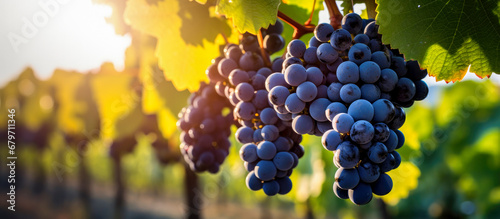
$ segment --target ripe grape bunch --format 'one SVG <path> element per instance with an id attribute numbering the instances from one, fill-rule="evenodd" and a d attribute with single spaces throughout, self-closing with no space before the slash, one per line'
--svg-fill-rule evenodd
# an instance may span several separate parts
<path id="1" fill-rule="evenodd" d="M 416 61 L 405 61 L 404 57 L 396 50 L 391 50 L 389 45 L 382 44 L 377 25 L 374 20 L 363 20 L 358 14 L 350 13 L 342 19 L 342 29 L 335 30 L 330 24 L 319 24 L 315 29 L 314 35 L 309 42 L 309 49 L 302 41 L 294 40 L 288 44 L 287 58 L 283 63 L 284 72 L 271 75 L 268 79 L 269 84 L 276 85 L 269 89 L 269 100 L 282 118 L 292 122 L 292 129 L 299 134 L 307 134 L 322 135 L 322 143 L 325 149 L 334 152 L 334 164 L 339 168 L 335 174 L 334 192 L 340 199 L 349 199 L 354 203 L 360 205 L 369 203 L 373 197 L 372 193 L 378 195 L 387 195 L 392 189 L 392 179 L 385 173 L 400 166 L 401 158 L 396 150 L 404 144 L 404 134 L 399 130 L 406 118 L 403 108 L 411 106 L 415 101 L 424 99 L 428 92 L 428 87 L 421 79 L 427 75 L 426 70 L 421 70 Z"/>
<path id="2" fill-rule="evenodd" d="M 375 19 L 364 20 L 354 12 L 343 17 L 341 29 L 336 30 L 329 24 L 324 23 L 317 25 L 308 46 L 297 38 L 289 42 L 286 49 L 285 59 L 277 58 L 266 68 L 257 36 L 247 33 L 241 35 L 239 45 L 227 44 L 223 50 L 223 56 L 214 59 L 206 72 L 210 82 L 190 101 L 191 105 L 181 113 L 180 127 L 185 131 L 181 137 L 184 157 L 197 170 L 217 171 L 227 152 L 228 144 L 226 131 L 233 122 L 239 127 L 235 134 L 236 139 L 244 145 L 240 148 L 240 156 L 248 173 L 246 180 L 247 188 L 256 191 L 262 189 L 266 195 L 286 194 L 292 189 L 292 183 L 289 177 L 305 152 L 301 144 L 303 134 L 322 136 L 321 142 L 324 148 L 334 153 L 333 163 L 339 168 L 335 174 L 334 192 L 340 199 L 350 199 L 354 204 L 362 205 L 370 202 L 374 194 L 386 196 L 392 189 L 392 180 L 387 173 L 400 165 L 401 157 L 397 151 L 404 143 L 404 135 L 399 129 L 404 124 L 406 117 L 403 108 L 412 106 L 415 101 L 423 100 L 428 95 L 428 87 L 422 80 L 427 74 L 427 70 L 421 70 L 417 60 L 405 61 L 404 56 L 388 45 L 383 45 Z M 216 135 L 209 148 L 204 146 L 206 141 L 198 139 L 204 128 L 204 120 L 191 115 L 199 106 L 212 107 L 220 114 L 224 102 L 205 104 L 200 97 L 206 98 L 212 89 L 227 102 L 234 118 L 224 120 L 222 133 L 210 132 L 203 135 Z M 279 21 L 264 31 L 263 48 L 269 55 L 284 48 L 285 43 L 282 37 L 283 24 Z M 216 118 L 209 113 L 203 113 L 204 117 Z M 210 150 L 214 159 L 208 155 L 200 156 Z M 206 164 L 212 161 L 217 168 Z"/>
<path id="3" fill-rule="evenodd" d="M 182 131 L 180 137 L 182 142 L 180 145 L 181 152 L 185 160 L 193 171 L 199 172 L 208 171 L 212 173 L 217 173 L 221 165 L 229 153 L 230 142 L 228 139 L 231 133 L 230 127 L 234 123 L 232 117 L 232 113 L 223 114 L 224 108 L 229 108 L 230 104 L 227 99 L 220 96 L 216 93 L 214 85 L 210 84 L 201 83 L 199 91 L 191 95 L 189 99 L 189 106 L 182 109 L 179 114 L 179 118 L 177 125 Z"/>

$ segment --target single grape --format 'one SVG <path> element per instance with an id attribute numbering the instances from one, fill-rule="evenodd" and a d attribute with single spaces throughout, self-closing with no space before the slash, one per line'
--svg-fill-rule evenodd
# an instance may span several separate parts
<path id="1" fill-rule="evenodd" d="M 324 79 L 324 76 L 320 69 L 316 67 L 310 67 L 311 68 L 307 68 L 306 72 L 307 74 L 307 78 L 306 80 L 311 82 L 315 85 L 319 87 Z"/>
<path id="2" fill-rule="evenodd" d="M 287 50 L 291 55 L 298 58 L 302 58 L 306 50 L 306 46 L 303 41 L 302 41 L 298 39 L 293 39 L 295 40 L 290 41 L 288 45 Z"/>
<path id="3" fill-rule="evenodd" d="M 268 94 L 269 93 L 265 90 L 257 90 L 254 95 L 254 98 L 252 99 L 252 103 L 255 107 L 257 109 L 262 109 L 268 107 L 269 107 Z"/>
<path id="4" fill-rule="evenodd" d="M 239 152 L 240 154 L 240 158 L 245 161 L 250 163 L 255 161 L 258 159 L 257 152 L 257 147 L 255 144 L 251 143 L 246 143 L 248 144 L 245 144 L 241 147 Z"/>
<path id="5" fill-rule="evenodd" d="M 414 60 L 406 62 L 407 75 L 404 75 L 414 81 L 417 81 L 423 79 L 426 75 L 427 77 L 427 70 L 421 70 L 418 62 Z"/>
<path id="6" fill-rule="evenodd" d="M 285 87 L 281 86 L 277 86 L 273 88 L 272 88 L 269 93 L 268 96 L 269 101 L 273 104 L 279 106 L 284 105 L 287 98 L 290 94 L 289 90 Z"/>
<path id="7" fill-rule="evenodd" d="M 336 61 L 338 59 L 339 55 L 337 51 L 328 43 L 322 43 L 317 49 L 317 56 L 319 61 L 323 63 L 332 63 Z"/>
<path id="8" fill-rule="evenodd" d="M 280 137 L 273 142 L 274 143 L 276 147 L 278 152 L 286 151 L 286 152 L 290 150 L 292 147 L 293 142 L 288 138 L 280 136 Z"/>
<path id="9" fill-rule="evenodd" d="M 374 115 L 374 109 L 372 105 L 369 101 L 363 99 L 359 99 L 351 103 L 351 104 L 348 109 L 348 114 L 351 115 L 354 120 L 355 121 L 362 120 L 371 121 Z"/>
<path id="10" fill-rule="evenodd" d="M 282 68 L 284 60 L 284 59 L 280 57 L 273 60 L 271 68 L 273 72 L 281 72 L 282 70 Z"/>
<path id="11" fill-rule="evenodd" d="M 347 30 L 343 29 L 338 29 L 334 31 L 330 39 L 330 43 L 333 48 L 340 51 L 344 51 L 350 48 L 352 44 L 352 40 L 351 35 Z"/>
<path id="12" fill-rule="evenodd" d="M 372 190 L 372 189 L 369 184 L 363 183 L 365 182 L 360 182 L 355 188 L 348 190 L 349 199 L 354 203 L 358 205 L 363 205 L 369 203 L 373 197 Z"/>
<path id="13" fill-rule="evenodd" d="M 329 41 L 331 36 L 334 31 L 334 29 L 330 24 L 326 23 L 321 23 L 316 26 L 314 31 L 314 35 L 318 41 L 323 42 L 327 42 Z"/>
<path id="14" fill-rule="evenodd" d="M 276 34 L 281 35 L 283 33 L 284 27 L 282 22 L 278 19 L 277 19 L 275 23 L 275 24 L 268 25 L 270 26 L 266 29 L 266 33 L 269 35 L 270 34 Z"/>
<path id="15" fill-rule="evenodd" d="M 317 94 L 317 86 L 313 83 L 309 81 L 306 81 L 298 85 L 296 92 L 298 98 L 304 102 L 310 102 L 316 98 Z"/>
<path id="16" fill-rule="evenodd" d="M 357 43 L 362 43 L 366 45 L 368 45 L 370 40 L 370 38 L 365 34 L 357 34 L 354 38 L 354 42 Z"/>
<path id="17" fill-rule="evenodd" d="M 293 119 L 292 126 L 293 130 L 297 133 L 300 134 L 306 134 L 314 130 L 314 125 L 313 121 L 311 117 L 307 115 L 299 115 Z"/>
<path id="18" fill-rule="evenodd" d="M 373 139 L 374 135 L 374 129 L 372 124 L 371 124 L 367 121 L 363 120 L 359 120 L 354 123 L 351 128 L 350 132 L 350 136 L 352 140 L 356 143 L 360 144 L 364 144 L 368 143 Z"/>
<path id="19" fill-rule="evenodd" d="M 379 26 L 375 23 L 377 22 L 373 21 L 369 23 L 368 23 L 365 28 L 364 30 L 364 34 L 371 38 L 377 38 L 379 36 L 378 32 Z"/>
<path id="20" fill-rule="evenodd" d="M 420 80 L 419 80 L 415 82 L 415 94 L 413 98 L 418 101 L 426 98 L 429 92 L 429 89 L 427 85 L 424 81 Z"/>
<path id="21" fill-rule="evenodd" d="M 260 114 L 260 118 L 262 122 L 263 123 L 267 125 L 272 125 L 276 123 L 279 119 L 276 113 L 276 111 L 274 111 L 274 109 L 268 107 L 268 108 L 263 109 Z"/>
<path id="22" fill-rule="evenodd" d="M 339 187 L 343 189 L 351 189 L 355 187 L 356 187 L 360 180 L 358 172 L 355 168 L 351 169 L 338 168 L 335 174 L 335 181 L 337 182 Z"/>
<path id="23" fill-rule="evenodd" d="M 246 53 L 242 55 L 239 61 L 239 64 L 240 68 L 246 71 L 255 71 L 263 67 L 264 65 L 263 58 L 262 60 L 261 56 L 256 53 L 250 52 L 246 52 Z"/>
<path id="24" fill-rule="evenodd" d="M 381 75 L 377 84 L 382 92 L 389 92 L 393 90 L 395 88 L 398 81 L 398 77 L 396 73 L 391 69 L 388 68 L 381 70 Z"/>
<path id="25" fill-rule="evenodd" d="M 306 104 L 298 97 L 297 93 L 291 93 L 287 98 L 285 102 L 285 107 L 288 112 L 293 113 L 299 113 L 303 110 L 304 110 Z"/>
<path id="26" fill-rule="evenodd" d="M 269 91 L 276 86 L 288 86 L 284 78 L 284 75 L 280 73 L 273 73 L 266 79 L 265 86 L 267 91 Z"/>
<path id="27" fill-rule="evenodd" d="M 333 119 L 337 114 L 342 113 L 347 113 L 347 107 L 343 104 L 340 102 L 334 102 L 330 104 L 326 107 L 325 114 L 327 118 L 329 121 L 333 121 Z"/>
<path id="28" fill-rule="evenodd" d="M 239 84 L 238 84 L 235 89 L 235 93 L 237 98 L 242 101 L 250 101 L 253 99 L 255 90 L 254 90 L 253 86 L 248 83 L 244 82 Z"/>
<path id="29" fill-rule="evenodd" d="M 332 102 L 325 98 L 321 98 L 314 100 L 311 104 L 309 108 L 309 113 L 311 117 L 315 120 L 319 122 L 323 122 L 328 121 L 325 112 L 328 106 Z"/>
<path id="30" fill-rule="evenodd" d="M 237 68 L 238 68 L 238 63 L 231 59 L 225 59 L 225 58 L 221 60 L 218 65 L 218 70 L 219 74 L 225 78 L 228 78 L 231 72 L 232 71 Z"/>
<path id="31" fill-rule="evenodd" d="M 401 107 L 396 107 L 395 110 L 394 118 L 388 123 L 387 124 L 389 127 L 390 128 L 394 130 L 398 129 L 402 127 L 406 119 L 406 115 L 404 111 Z"/>
<path id="32" fill-rule="evenodd" d="M 273 159 L 276 154 L 276 147 L 273 142 L 267 141 L 263 141 L 259 143 L 257 147 L 257 154 L 259 158 L 265 160 L 269 160 Z M 261 132 L 262 134 L 262 131 Z"/>
<path id="33" fill-rule="evenodd" d="M 342 142 L 342 139 L 341 134 L 333 130 L 328 130 L 323 134 L 322 139 L 321 141 L 324 148 L 330 151 L 335 151 L 340 143 Z"/>
<path id="34" fill-rule="evenodd" d="M 372 184 L 371 185 L 372 191 L 374 194 L 382 196 L 387 194 L 392 190 L 393 184 L 392 180 L 390 176 L 384 173 L 380 175 L 379 179 Z"/>
<path id="35" fill-rule="evenodd" d="M 356 43 L 358 44 L 355 44 L 350 48 L 348 53 L 349 61 L 351 61 L 359 65 L 362 63 L 371 59 L 371 52 L 370 47 L 367 46 L 367 45 L 360 43 Z"/>
<path id="36" fill-rule="evenodd" d="M 273 157 L 273 161 L 277 169 L 282 171 L 286 171 L 292 168 L 294 160 L 292 155 L 288 152 L 278 152 L 274 158 Z"/>
<path id="37" fill-rule="evenodd" d="M 267 141 L 272 141 L 276 140 L 279 136 L 279 129 L 274 125 L 266 125 L 262 128 L 261 133 L 261 134 L 264 140 Z"/>
<path id="38" fill-rule="evenodd" d="M 270 54 L 274 53 L 283 49 L 285 45 L 285 41 L 281 35 L 279 34 L 270 34 L 264 37 L 264 47 Z"/>
<path id="39" fill-rule="evenodd" d="M 378 64 L 381 70 L 382 69 L 389 68 L 391 64 L 391 58 L 390 54 L 381 51 L 377 51 L 373 53 L 372 52 L 371 61 L 372 61 Z"/>
<path id="40" fill-rule="evenodd" d="M 266 77 L 260 74 L 255 74 L 251 79 L 251 83 L 254 89 L 256 90 L 260 90 L 265 89 L 265 85 Z"/>
<path id="41" fill-rule="evenodd" d="M 395 161 L 394 166 L 393 164 L 393 169 L 395 169 L 399 167 L 401 163 L 401 158 L 400 154 L 396 151 L 393 151 L 389 153 L 394 157 Z"/>
<path id="42" fill-rule="evenodd" d="M 369 84 L 377 82 L 380 77 L 381 71 L 381 70 L 378 64 L 372 61 L 366 61 L 359 66 L 359 73 L 360 79 L 364 82 Z"/>
<path id="43" fill-rule="evenodd" d="M 273 196 L 277 194 L 278 194 L 279 190 L 280 190 L 279 185 L 276 181 L 273 180 L 273 181 L 264 182 L 263 185 L 263 189 L 264 193 L 268 196 Z"/>
<path id="44" fill-rule="evenodd" d="M 395 163 L 395 159 L 393 155 L 389 153 L 388 155 L 387 153 L 387 158 L 383 162 L 379 164 L 380 171 L 383 172 L 388 172 L 394 168 Z"/>
<path id="45" fill-rule="evenodd" d="M 307 78 L 307 74 L 306 69 L 301 65 L 297 64 L 293 64 L 286 68 L 284 76 L 285 76 L 285 80 L 289 85 L 293 86 L 297 86 L 304 82 Z"/>
<path id="46" fill-rule="evenodd" d="M 348 33 L 354 34 L 354 35 L 360 32 L 363 25 L 362 19 L 358 14 L 354 13 L 349 13 L 343 17 L 341 24 L 342 24 L 342 28 L 350 32 Z"/>
<path id="47" fill-rule="evenodd" d="M 311 37 L 308 44 L 309 44 L 309 47 L 319 47 L 317 46 L 321 45 L 322 42 L 318 41 L 318 39 L 314 36 L 312 37 Z"/>
<path id="48" fill-rule="evenodd" d="M 404 134 L 399 130 L 395 130 L 394 132 L 396 133 L 398 140 L 397 146 L 396 149 L 397 149 L 401 148 L 404 144 L 405 140 Z"/>
<path id="49" fill-rule="evenodd" d="M 371 104 L 373 105 L 374 113 L 373 122 L 383 122 L 387 124 L 388 123 L 393 120 L 395 116 L 396 110 L 393 104 L 388 100 L 384 99 L 380 99 Z"/>
<path id="50" fill-rule="evenodd" d="M 290 177 L 286 176 L 285 177 L 274 180 L 279 184 L 279 188 L 280 188 L 278 193 L 284 195 L 284 194 L 288 194 L 291 191 L 292 187 L 292 181 L 288 178 Z"/>
<path id="51" fill-rule="evenodd" d="M 347 199 L 349 198 L 348 194 L 348 190 L 345 190 L 339 187 L 337 182 L 336 181 L 333 185 L 333 190 L 336 196 L 341 199 Z"/>
<path id="52" fill-rule="evenodd" d="M 254 171 L 252 171 L 247 175 L 246 180 L 246 184 L 248 188 L 254 191 L 258 191 L 258 190 L 262 189 L 263 184 L 261 180 L 257 178 Z"/>
<path id="53" fill-rule="evenodd" d="M 389 152 L 391 152 L 395 150 L 398 144 L 398 137 L 396 133 L 392 130 L 390 130 L 388 139 L 384 142 Z"/>
<path id="54" fill-rule="evenodd" d="M 371 162 L 372 161 L 374 163 L 382 163 L 386 158 L 388 154 L 388 152 L 387 148 L 383 143 L 377 142 L 376 141 L 369 149 L 367 155 Z"/>
<path id="55" fill-rule="evenodd" d="M 335 149 L 334 159 L 334 163 L 338 164 L 341 168 L 349 169 L 353 168 L 357 165 L 360 160 L 360 155 L 358 147 L 350 142 L 351 141 L 345 141 L 338 145 L 338 146 L 336 150 Z"/>
<path id="56" fill-rule="evenodd" d="M 337 69 L 337 74 L 336 74 L 339 81 L 344 84 L 352 83 L 356 83 L 359 79 L 360 75 L 359 68 L 356 64 L 356 63 L 349 61 L 345 61 L 340 64 Z"/>
<path id="57" fill-rule="evenodd" d="M 248 120 L 252 119 L 256 111 L 256 109 L 252 103 L 248 102 L 240 102 L 235 106 L 234 110 L 234 114 L 238 117 L 244 120 Z"/>
<path id="58" fill-rule="evenodd" d="M 354 120 L 351 115 L 350 115 L 346 113 L 339 113 L 333 118 L 332 123 L 332 125 L 334 130 L 340 133 L 346 134 L 350 132 L 351 128 L 355 121 Z"/>
<path id="59" fill-rule="evenodd" d="M 363 162 L 359 165 L 358 170 L 359 176 L 361 181 L 367 183 L 372 183 L 376 181 L 379 178 L 380 174 L 380 170 L 379 166 L 370 162 Z"/>
<path id="60" fill-rule="evenodd" d="M 360 99 L 361 95 L 361 91 L 359 87 L 357 85 L 353 84 L 346 84 L 344 85 L 343 85 L 339 92 L 341 100 L 345 102 L 346 103 L 351 103 L 355 101 L 356 100 Z"/>
<path id="61" fill-rule="evenodd" d="M 319 61 L 316 54 L 317 52 L 317 47 L 308 47 L 304 53 L 303 58 L 306 63 L 311 64 L 315 64 L 319 62 Z"/>
<path id="62" fill-rule="evenodd" d="M 360 87 L 361 93 L 361 99 L 364 99 L 372 103 L 378 100 L 379 99 L 381 99 L 381 92 L 377 85 L 371 84 L 364 84 Z"/>
<path id="63" fill-rule="evenodd" d="M 253 128 L 243 126 L 239 128 L 238 129 L 235 134 L 236 140 L 241 143 L 244 144 L 253 142 Z"/>
<path id="64" fill-rule="evenodd" d="M 234 60 L 236 62 L 238 62 L 240 58 L 243 54 L 241 50 L 238 46 L 232 46 L 225 52 L 225 56 L 226 58 Z"/>
<path id="65" fill-rule="evenodd" d="M 377 123 L 372 126 L 374 126 L 375 134 L 373 141 L 380 142 L 385 142 L 389 139 L 390 135 L 390 130 L 388 126 L 384 123 Z"/>
<path id="66" fill-rule="evenodd" d="M 341 99 L 340 91 L 343 87 L 342 83 L 334 83 L 330 84 L 327 90 L 327 93 L 328 99 L 334 102 L 339 102 L 343 99 Z M 353 90 L 355 89 L 354 87 Z"/>

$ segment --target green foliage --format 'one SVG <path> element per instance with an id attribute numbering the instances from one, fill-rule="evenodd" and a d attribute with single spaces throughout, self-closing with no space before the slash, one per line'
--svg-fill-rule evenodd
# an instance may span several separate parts
<path id="1" fill-rule="evenodd" d="M 153 36 L 158 39 L 155 53 L 158 58 L 158 65 L 163 71 L 167 80 L 171 80 L 177 90 L 184 90 L 197 91 L 200 81 L 206 81 L 205 70 L 210 64 L 211 59 L 217 56 L 220 50 L 219 46 L 225 43 L 221 34 L 222 33 L 226 36 L 232 35 L 226 22 L 212 16 L 210 14 L 209 8 L 194 2 L 181 0 L 169 1 L 162 1 L 155 4 L 150 4 L 145 0 L 128 0 L 124 15 L 127 23 L 132 26 L 132 28 Z"/>
<path id="2" fill-rule="evenodd" d="M 427 68 L 430 75 L 436 76 L 437 80 L 454 81 L 461 80 L 467 71 L 469 65 L 471 65 L 470 70 L 482 78 L 489 76 L 494 72 L 500 73 L 500 30 L 498 1 L 492 0 L 460 1 L 435 1 L 427 0 L 421 1 L 413 0 L 403 2 L 399 1 L 379 0 L 377 22 L 380 26 L 379 32 L 383 34 L 382 41 L 387 44 L 399 49 L 404 53 L 407 59 L 417 59 L 421 64 L 421 68 Z"/>
<path id="3" fill-rule="evenodd" d="M 276 20 L 278 10 L 278 6 L 280 5 L 281 0 L 255 0 L 251 1 L 241 0 L 220 0 L 217 5 L 217 12 L 224 15 L 228 18 L 233 19 L 233 23 L 240 33 L 248 32 L 256 35 L 260 28 L 267 28 L 270 24 L 274 24 Z"/>

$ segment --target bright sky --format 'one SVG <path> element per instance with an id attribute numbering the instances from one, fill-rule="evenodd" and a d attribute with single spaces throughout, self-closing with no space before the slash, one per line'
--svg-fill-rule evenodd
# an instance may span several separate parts
<path id="1" fill-rule="evenodd" d="M 103 62 L 108 61 L 112 62 L 119 68 L 123 67 L 125 49 L 130 45 L 131 37 L 116 35 L 112 26 L 105 22 L 105 17 L 111 15 L 111 8 L 107 6 L 93 5 L 90 0 L 23 0 L 9 1 L 0 1 L 0 67 L 1 73 L 0 86 L 16 77 L 26 66 L 31 66 L 39 77 L 45 79 L 50 77 L 55 68 L 59 68 L 84 72 L 98 68 Z"/>

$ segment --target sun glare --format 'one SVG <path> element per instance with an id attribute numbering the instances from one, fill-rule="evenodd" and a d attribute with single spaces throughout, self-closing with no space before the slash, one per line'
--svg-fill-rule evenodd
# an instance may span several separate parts
<path id="1" fill-rule="evenodd" d="M 59 68 L 84 72 L 99 68 L 103 62 L 113 62 L 117 68 L 124 68 L 124 50 L 130 45 L 131 39 L 129 35 L 121 36 L 116 34 L 113 26 L 104 20 L 112 14 L 112 8 L 106 5 L 94 5 L 91 0 L 42 0 L 36 1 L 20 0 L 18 1 L 3 1 L 0 5 L 0 34 L 1 38 L 0 45 L 4 49 L 0 51 L 1 62 L 0 67 L 3 71 L 0 85 L 15 77 L 25 68 L 29 66 L 33 68 L 36 74 L 43 79 L 49 78 L 55 69 Z"/>

